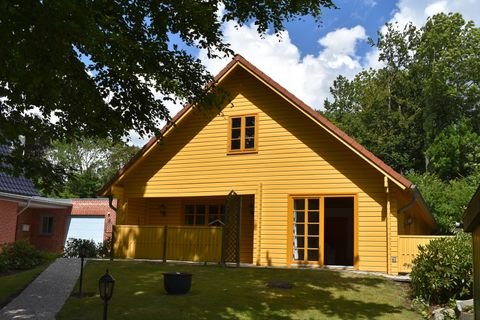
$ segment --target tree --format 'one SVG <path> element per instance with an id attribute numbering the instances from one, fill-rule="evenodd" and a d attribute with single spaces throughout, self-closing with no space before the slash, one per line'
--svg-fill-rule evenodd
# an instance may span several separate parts
<path id="1" fill-rule="evenodd" d="M 108 180 L 112 178 L 116 171 L 126 164 L 134 154 L 138 151 L 138 147 L 130 146 L 123 142 L 114 142 L 108 139 L 100 139 L 84 139 L 81 141 L 68 142 L 62 141 L 54 141 L 51 148 L 48 152 L 48 156 L 51 163 L 58 167 L 63 169 L 64 176 L 61 182 L 54 183 L 53 188 L 41 190 L 41 194 L 52 197 L 64 197 L 68 198 L 77 197 L 83 198 L 88 197 L 96 197 L 97 192 Z"/>
<path id="2" fill-rule="evenodd" d="M 436 175 L 432 173 L 419 173 L 411 172 L 407 174 L 407 178 L 411 180 L 418 188 L 435 218 L 439 226 L 439 234 L 452 234 L 455 227 L 455 222 L 461 222 L 467 205 L 480 183 L 480 170 L 476 170 L 472 175 L 447 181 L 443 181 Z"/>
<path id="3" fill-rule="evenodd" d="M 388 24 L 386 33 L 380 33 L 378 40 L 375 44 L 379 51 L 379 59 L 386 65 L 378 70 L 368 70 L 360 72 L 353 80 L 338 78 L 332 89 L 333 102 L 327 101 L 325 105 L 326 115 L 394 168 L 401 171 L 412 169 L 422 173 L 428 168 L 436 168 L 425 152 L 435 143 L 439 143 L 437 138 L 443 131 L 452 126 L 460 126 L 464 121 L 473 134 L 480 134 L 480 66 L 477 61 L 480 54 L 480 29 L 471 21 L 465 22 L 460 14 L 445 14 L 441 13 L 429 18 L 423 28 L 418 28 L 409 23 L 402 30 L 396 24 Z M 346 102 L 354 106 L 354 112 L 341 107 Z"/>
<path id="4" fill-rule="evenodd" d="M 473 132 L 472 127 L 465 121 L 458 124 L 453 124 L 445 129 L 435 138 L 433 142 L 426 151 L 426 155 L 429 160 L 429 171 L 436 173 L 439 177 L 445 181 L 462 177 L 467 177 L 480 168 L 480 135 Z"/>
<path id="5" fill-rule="evenodd" d="M 103 1 L 8 0 L 0 3 L 0 144 L 13 144 L 15 150 L 9 158 L 0 159 L 17 167 L 20 163 L 27 176 L 49 173 L 53 169 L 48 161 L 41 161 L 52 140 L 75 140 L 83 137 L 118 138 L 126 136 L 131 129 L 143 136 L 150 133 L 159 134 L 159 121 L 171 119 L 165 104 L 173 99 L 207 105 L 219 103 L 215 88 L 205 93 L 204 88 L 212 79 L 200 62 L 170 40 L 176 35 L 187 45 L 207 50 L 209 57 L 231 55 L 232 51 L 222 37 L 222 22 L 234 21 L 239 25 L 254 20 L 259 33 L 265 33 L 269 27 L 276 33 L 284 29 L 283 22 L 304 15 L 311 15 L 319 20 L 323 8 L 336 8 L 331 0 L 263 1 L 244 0 L 180 1 L 175 0 Z M 22 144 L 19 136 L 25 137 L 26 143 Z"/>

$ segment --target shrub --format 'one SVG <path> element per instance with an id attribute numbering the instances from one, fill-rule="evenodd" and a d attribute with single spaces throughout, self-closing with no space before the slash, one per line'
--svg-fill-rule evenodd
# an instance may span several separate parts
<path id="1" fill-rule="evenodd" d="M 79 257 L 79 251 L 82 244 L 86 245 L 86 258 L 103 258 L 108 257 L 110 252 L 111 240 L 110 238 L 106 240 L 102 243 L 100 241 L 97 245 L 94 240 L 90 240 L 74 238 L 69 238 L 65 246 L 64 253 L 64 257 Z"/>
<path id="2" fill-rule="evenodd" d="M 0 272 L 14 271 L 21 270 L 25 270 L 30 269 L 47 261 L 49 257 L 44 253 L 35 248 L 34 246 L 25 241 L 18 241 L 16 242 L 2 245 L 0 252 Z"/>
<path id="3" fill-rule="evenodd" d="M 414 258 L 413 263 L 412 271 L 410 275 L 412 283 L 412 290 L 415 297 L 420 298 L 431 304 L 445 304 L 451 299 L 460 299 L 471 298 L 473 287 L 473 265 L 471 237 L 469 235 L 462 232 L 453 237 L 444 238 L 432 240 L 428 245 L 419 247 L 419 254 Z"/>
<path id="4" fill-rule="evenodd" d="M 101 242 L 98 243 L 97 248 L 97 256 L 101 258 L 106 258 L 110 257 L 111 247 L 112 243 L 111 238 L 107 238 L 103 243 Z"/>

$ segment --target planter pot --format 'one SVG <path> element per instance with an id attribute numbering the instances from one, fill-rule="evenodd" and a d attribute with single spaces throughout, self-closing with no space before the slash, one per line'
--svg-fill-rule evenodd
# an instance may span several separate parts
<path id="1" fill-rule="evenodd" d="M 164 277 L 164 287 L 167 293 L 172 294 L 186 294 L 190 290 L 191 286 L 192 274 L 188 273 L 178 272 L 172 272 L 168 273 L 163 273 Z"/>

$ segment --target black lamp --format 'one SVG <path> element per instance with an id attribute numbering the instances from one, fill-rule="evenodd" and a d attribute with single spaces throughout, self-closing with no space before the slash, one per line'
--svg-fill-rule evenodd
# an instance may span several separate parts
<path id="1" fill-rule="evenodd" d="M 81 259 L 80 279 L 79 282 L 79 297 L 81 297 L 82 293 L 83 275 L 83 271 L 84 259 L 86 256 L 87 247 L 86 246 L 84 242 L 80 245 L 79 250 L 79 256 Z"/>
<path id="2" fill-rule="evenodd" d="M 106 269 L 106 273 L 99 279 L 99 285 L 100 297 L 104 302 L 104 308 L 103 319 L 106 320 L 107 318 L 108 301 L 110 300 L 113 294 L 114 285 L 115 283 L 115 279 L 108 273 L 108 269 Z"/>

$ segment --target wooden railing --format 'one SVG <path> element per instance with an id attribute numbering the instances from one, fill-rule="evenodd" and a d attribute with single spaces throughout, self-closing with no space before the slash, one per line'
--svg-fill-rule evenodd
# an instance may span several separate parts
<path id="1" fill-rule="evenodd" d="M 192 261 L 219 262 L 221 259 L 222 227 L 192 226 L 180 226 L 118 225 L 114 227 L 114 257 L 119 258 L 154 259 Z"/>
<path id="2" fill-rule="evenodd" d="M 414 258 L 419 252 L 418 246 L 428 244 L 431 240 L 449 236 L 437 236 L 415 235 L 398 235 L 398 267 L 399 273 L 407 273 L 411 271 L 412 266 L 412 262 Z"/>

